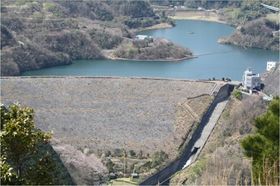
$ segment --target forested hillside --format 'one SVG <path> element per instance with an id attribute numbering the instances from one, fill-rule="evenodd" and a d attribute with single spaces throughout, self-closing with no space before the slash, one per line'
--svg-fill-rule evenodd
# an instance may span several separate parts
<path id="1" fill-rule="evenodd" d="M 144 39 L 146 40 L 134 41 L 132 43 L 127 43 L 122 46 L 115 51 L 114 55 L 119 58 L 145 60 L 149 59 L 158 60 L 164 59 L 165 60 L 171 60 L 191 58 L 193 53 L 189 50 L 182 47 L 178 46 L 167 40 L 163 39 Z"/>
<path id="2" fill-rule="evenodd" d="M 226 0 L 221 1 L 205 0 L 181 0 L 177 1 L 167 0 L 159 1 L 153 0 L 149 1 L 155 6 L 159 6 L 178 7 L 182 6 L 189 10 L 196 10 L 200 8 L 204 9 L 211 12 L 215 12 L 221 21 L 225 22 L 237 28 L 236 30 L 232 35 L 225 38 L 220 39 L 219 42 L 226 44 L 231 44 L 239 46 L 246 48 L 259 48 L 271 50 L 279 51 L 279 15 L 274 11 L 262 6 L 262 3 L 279 8 L 280 6 L 280 2 L 277 0 L 242 0 L 238 1 Z"/>
<path id="3" fill-rule="evenodd" d="M 113 49 L 119 45 L 124 39 L 130 41 L 137 29 L 148 27 L 160 23 L 168 21 L 169 20 L 156 15 L 148 2 L 144 1 L 88 1 L 84 0 L 76 1 L 58 1 L 52 0 L 46 1 L 24 0 L 3 0 L 1 3 L 1 55 L 2 58 L 1 69 L 1 75 L 18 75 L 24 71 L 59 65 L 71 64 L 74 59 L 96 59 L 107 58 L 101 50 L 108 49 Z"/>
<path id="4" fill-rule="evenodd" d="M 274 50 L 276 51 L 279 50 L 279 21 L 277 21 L 267 18 L 260 18 L 256 20 L 250 21 L 242 26 L 239 26 L 234 33 L 230 36 L 225 38 L 221 38 L 219 41 L 220 43 L 237 45 L 246 48 L 261 48 L 265 49 Z"/>

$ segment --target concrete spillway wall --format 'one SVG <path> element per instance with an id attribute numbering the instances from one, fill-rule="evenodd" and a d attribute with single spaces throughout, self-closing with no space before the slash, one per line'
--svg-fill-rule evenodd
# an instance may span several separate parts
<path id="1" fill-rule="evenodd" d="M 190 140 L 183 151 L 183 152 L 179 157 L 164 168 L 158 172 L 148 178 L 141 183 L 139 184 L 142 185 L 154 185 L 159 184 L 164 185 L 168 184 L 171 176 L 175 173 L 183 168 L 187 161 L 196 151 L 193 151 L 193 146 L 194 148 L 195 143 L 200 137 L 205 126 L 208 122 L 217 104 L 223 101 L 227 100 L 234 87 L 235 86 L 227 84 L 223 86 L 222 86 L 217 93 L 213 101 L 206 112 L 203 116 L 199 125 L 195 131 L 194 132 Z"/>

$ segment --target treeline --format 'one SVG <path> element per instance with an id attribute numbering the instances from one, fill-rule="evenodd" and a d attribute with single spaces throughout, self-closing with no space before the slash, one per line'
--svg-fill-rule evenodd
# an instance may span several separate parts
<path id="1" fill-rule="evenodd" d="M 220 8 L 231 7 L 239 7 L 247 5 L 251 5 L 255 3 L 263 3 L 274 6 L 278 6 L 280 5 L 279 1 L 275 0 L 241 0 L 237 1 L 233 0 L 159 0 L 149 0 L 150 3 L 154 5 L 167 6 L 185 6 L 188 8 L 196 8 L 201 7 L 209 9 L 216 8 L 216 9 Z"/>
<path id="2" fill-rule="evenodd" d="M 279 174 L 279 131 L 280 127 L 279 120 L 279 109 L 280 101 L 278 96 L 270 104 L 268 108 L 267 112 L 260 116 L 255 119 L 255 125 L 256 129 L 255 134 L 248 135 L 241 143 L 243 148 L 246 156 L 252 158 L 253 176 L 252 174 L 253 180 L 253 184 L 258 185 L 279 185 L 280 181 Z"/>
<path id="3" fill-rule="evenodd" d="M 114 55 L 119 58 L 133 59 L 146 60 L 161 60 L 159 59 L 168 60 L 174 60 L 188 57 L 192 57 L 192 52 L 188 49 L 183 48 L 178 46 L 171 42 L 164 39 L 157 39 L 147 38 L 143 40 L 136 40 L 132 42 L 132 44 L 129 43 L 119 47 L 115 52 Z"/>
<path id="4" fill-rule="evenodd" d="M 73 1 L 60 1 L 52 0 L 46 1 L 24 0 L 14 0 L 16 1 L 3 0 L 1 3 L 1 60 L 1 75 L 18 75 L 25 71 L 60 65 L 70 64 L 73 60 L 80 59 L 95 59 L 104 58 L 102 49 L 112 49 L 116 47 L 126 38 L 131 38 L 133 34 L 129 29 L 136 29 L 151 26 L 158 23 L 165 22 L 171 22 L 168 18 L 155 15 L 150 5 L 147 1 L 114 1 L 110 0 L 104 1 L 89 1 L 85 0 Z"/>
<path id="5" fill-rule="evenodd" d="M 100 156 L 102 160 L 102 161 L 106 166 L 110 173 L 114 173 L 117 177 L 121 177 L 125 175 L 129 177 L 131 173 L 135 173 L 139 174 L 144 173 L 151 171 L 151 169 L 156 169 L 162 167 L 168 160 L 168 155 L 163 151 L 157 151 L 152 154 L 153 155 L 147 154 L 145 156 L 141 150 L 137 153 L 135 151 L 131 150 L 127 151 L 124 149 L 115 149 L 111 152 L 112 151 L 107 151 Z M 111 161 L 114 159 L 118 159 L 120 161 Z"/>
<path id="6" fill-rule="evenodd" d="M 276 0 L 242 0 L 238 1 L 228 0 L 176 0 L 164 0 L 160 1 L 156 0 L 150 0 L 151 4 L 155 5 L 166 6 L 172 6 L 170 7 L 179 6 L 184 6 L 189 9 L 196 9 L 200 7 L 207 9 L 219 9 L 222 16 L 226 21 L 234 25 L 243 24 L 249 21 L 262 17 L 271 12 L 272 11 L 260 5 L 262 3 L 276 7 L 280 7 L 280 2 Z"/>
<path id="7" fill-rule="evenodd" d="M 246 48 L 261 48 L 265 49 L 274 50 L 276 51 L 279 50 L 279 23 L 277 23 L 266 18 L 259 18 L 261 19 L 254 20 L 249 22 L 244 25 L 239 27 L 231 36 L 225 38 L 221 38 L 219 41 L 220 43 L 237 45 Z"/>
<path id="8" fill-rule="evenodd" d="M 248 23 L 246 22 L 251 21 L 257 19 L 261 17 L 265 17 L 267 14 L 272 13 L 271 10 L 268 9 L 262 6 L 261 3 L 265 3 L 265 4 L 277 7 L 280 7 L 280 5 L 279 1 L 261 0 L 256 0 L 252 1 L 246 0 L 241 1 L 237 2 L 237 6 L 226 6 L 224 10 L 223 15 L 228 22 L 234 25 L 238 25 Z"/>

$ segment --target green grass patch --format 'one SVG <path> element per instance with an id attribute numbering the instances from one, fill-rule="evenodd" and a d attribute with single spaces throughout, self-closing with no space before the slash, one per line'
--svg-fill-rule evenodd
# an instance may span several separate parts
<path id="1" fill-rule="evenodd" d="M 272 22 L 277 23 L 279 23 L 279 18 L 278 14 L 275 14 L 271 13 L 273 14 L 269 14 L 266 16 L 266 20 L 267 19 Z"/>
<path id="2" fill-rule="evenodd" d="M 26 4 L 27 3 L 31 3 L 36 1 L 34 0 L 16 0 L 15 4 L 18 6 L 21 6 Z"/>
<path id="3" fill-rule="evenodd" d="M 43 5 L 44 9 L 49 10 L 51 10 L 55 8 L 57 6 L 53 3 L 47 2 L 45 3 L 43 3 Z"/>
<path id="4" fill-rule="evenodd" d="M 119 178 L 117 179 L 111 180 L 108 185 L 113 185 L 111 186 L 116 185 L 129 185 L 127 186 L 132 185 L 138 185 L 138 181 L 137 179 L 125 178 Z"/>

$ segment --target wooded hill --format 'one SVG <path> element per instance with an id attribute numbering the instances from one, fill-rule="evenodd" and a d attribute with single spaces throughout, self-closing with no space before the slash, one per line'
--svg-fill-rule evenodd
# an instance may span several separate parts
<path id="1" fill-rule="evenodd" d="M 205 0 L 161 0 L 163 1 L 150 0 L 151 4 L 155 6 L 166 6 L 171 7 L 178 6 L 183 6 L 188 9 L 196 10 L 200 7 L 209 10 L 215 11 L 219 16 L 222 20 L 237 28 L 235 32 L 230 36 L 226 38 L 222 38 L 220 41 L 221 43 L 237 45 L 246 48 L 259 48 L 278 51 L 279 49 L 279 18 L 277 13 L 269 9 L 262 6 L 261 3 L 276 7 L 280 7 L 280 2 L 277 0 L 242 0 L 238 1 L 226 0 L 221 1 Z"/>
<path id="2" fill-rule="evenodd" d="M 88 1 L 84 0 L 74 1 L 58 1 L 52 0 L 46 1 L 24 0 L 3 0 L 1 3 L 1 58 L 2 56 L 1 71 L 1 75 L 18 75 L 22 72 L 29 70 L 38 69 L 52 66 L 69 64 L 76 59 L 96 59 L 105 58 L 102 49 L 112 49 L 119 45 L 123 40 L 128 40 L 132 38 L 134 34 L 130 29 L 138 29 L 154 25 L 163 22 L 169 21 L 166 17 L 162 18 L 154 13 L 149 3 L 145 1 Z"/>

